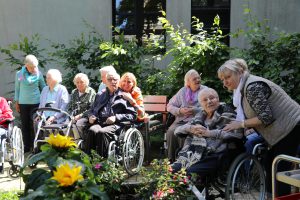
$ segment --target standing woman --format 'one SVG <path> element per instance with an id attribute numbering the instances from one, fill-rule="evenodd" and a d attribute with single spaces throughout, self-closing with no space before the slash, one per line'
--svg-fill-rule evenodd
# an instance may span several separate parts
<path id="1" fill-rule="evenodd" d="M 131 105 L 135 107 L 137 111 L 138 115 L 137 117 L 138 121 L 143 121 L 145 116 L 145 112 L 144 108 L 143 99 L 142 93 L 139 87 L 137 87 L 137 83 L 136 78 L 134 74 L 129 72 L 127 72 L 123 74 L 120 80 L 120 87 L 123 91 L 123 98 L 129 101 Z"/>
<path id="2" fill-rule="evenodd" d="M 237 114 L 244 114 L 246 120 L 238 121 L 233 121 L 224 127 L 225 131 L 235 130 L 241 128 L 254 128 L 257 132 L 261 134 L 270 147 L 265 163 L 267 191 L 270 195 L 272 191 L 271 184 L 272 183 L 271 176 L 272 161 L 278 154 L 285 154 L 295 156 L 297 147 L 300 140 L 300 107 L 298 103 L 291 99 L 281 87 L 270 81 L 261 77 L 256 76 L 249 74 L 248 68 L 246 62 L 242 59 L 233 59 L 225 62 L 218 70 L 218 76 L 228 90 L 236 90 L 240 92 L 236 97 L 237 101 L 241 102 L 241 106 Z M 278 183 L 278 195 L 282 196 L 290 193 L 290 187 L 282 183 Z M 288 163 L 284 162 L 280 162 L 278 166 L 278 170 L 281 171 L 289 170 L 292 166 Z"/>
<path id="3" fill-rule="evenodd" d="M 196 70 L 192 69 L 185 74 L 184 81 L 184 85 L 170 100 L 167 106 L 167 111 L 175 116 L 175 120 L 172 124 L 167 131 L 166 135 L 168 155 L 168 159 L 171 161 L 175 161 L 175 154 L 176 150 L 180 147 L 182 148 L 184 143 L 185 138 L 180 138 L 174 135 L 174 132 L 177 127 L 186 123 L 190 121 L 200 110 L 200 105 L 198 101 L 198 93 L 207 86 L 201 85 L 201 78 L 199 73 Z"/>
<path id="4" fill-rule="evenodd" d="M 27 55 L 25 58 L 24 65 L 21 70 L 17 71 L 15 81 L 15 95 L 14 99 L 16 102 L 15 107 L 16 105 L 16 111 L 20 113 L 21 122 L 24 145 L 24 152 L 29 152 L 33 145 L 34 132 L 33 125 L 32 115 L 34 110 L 39 107 L 41 90 L 46 86 L 42 73 L 38 70 L 38 62 L 37 58 L 33 55 Z"/>

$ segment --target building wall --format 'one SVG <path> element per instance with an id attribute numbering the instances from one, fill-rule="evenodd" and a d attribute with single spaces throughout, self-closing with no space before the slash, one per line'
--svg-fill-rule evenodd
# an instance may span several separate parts
<path id="1" fill-rule="evenodd" d="M 110 27 L 112 23 L 112 17 L 111 0 L 20 0 L 0 0 L 0 46 L 4 47 L 9 44 L 18 42 L 20 40 L 19 33 L 29 37 L 33 34 L 37 33 L 46 39 L 61 43 L 66 43 L 83 32 L 88 30 L 83 21 L 85 20 L 88 23 L 92 25 L 103 35 L 104 39 L 109 40 L 111 39 L 111 31 Z M 6 93 L 12 90 L 14 86 L 8 82 L 14 82 L 14 73 L 9 65 L 0 66 L 1 75 L 0 84 L 0 96 L 13 96 Z M 47 48 L 46 42 L 40 46 Z M 49 68 L 60 67 L 58 66 L 46 66 Z M 0 63 L 3 62 L 3 57 L 0 57 Z"/>
<path id="2" fill-rule="evenodd" d="M 300 24 L 297 19 L 300 19 L 300 0 L 231 0 L 231 33 L 235 32 L 239 29 L 245 29 L 246 26 L 244 21 L 245 15 L 243 14 L 245 6 L 250 8 L 251 12 L 251 16 L 255 17 L 260 21 L 268 18 L 268 24 L 272 30 L 280 31 L 284 31 L 290 33 L 300 32 Z M 230 38 L 230 46 L 233 47 L 247 48 L 248 44 L 244 37 L 238 38 Z"/>
<path id="3" fill-rule="evenodd" d="M 82 21 L 84 20 L 93 25 L 103 36 L 105 40 L 110 40 L 112 36 L 110 27 L 112 23 L 112 0 L 17 0 L 0 0 L 0 46 L 6 46 L 9 44 L 19 42 L 19 33 L 28 36 L 38 33 L 44 38 L 49 39 L 55 42 L 66 43 L 88 29 Z M 300 0 L 231 0 L 231 32 L 235 32 L 239 28 L 244 29 L 245 25 L 243 12 L 245 3 L 252 11 L 252 15 L 257 16 L 258 20 L 269 19 L 269 25 L 273 28 L 277 27 L 279 30 L 283 30 L 287 32 L 300 32 L 300 23 L 296 23 L 300 16 Z M 191 12 L 191 0 L 166 0 L 167 4 L 167 17 L 173 25 L 182 23 L 187 30 L 190 30 Z M 15 73 L 9 65 L 0 66 L 1 77 L 0 82 L 0 96 L 12 97 L 6 93 L 13 90 L 14 75 Z M 231 38 L 230 45 L 233 47 L 246 48 L 247 44 L 244 38 Z M 162 68 L 166 66 L 172 58 L 168 57 L 162 62 L 156 63 Z M 41 47 L 47 48 L 47 44 L 41 43 Z M 60 67 L 51 65 L 46 67 L 49 68 Z M 3 62 L 3 57 L 0 57 L 0 63 Z"/>

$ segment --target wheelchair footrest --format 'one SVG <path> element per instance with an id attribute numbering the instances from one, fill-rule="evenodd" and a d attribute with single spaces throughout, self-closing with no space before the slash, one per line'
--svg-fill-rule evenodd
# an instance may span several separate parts
<path id="1" fill-rule="evenodd" d="M 278 172 L 276 175 L 276 179 L 281 182 L 298 187 L 300 186 L 300 170 L 292 170 L 288 171 Z"/>

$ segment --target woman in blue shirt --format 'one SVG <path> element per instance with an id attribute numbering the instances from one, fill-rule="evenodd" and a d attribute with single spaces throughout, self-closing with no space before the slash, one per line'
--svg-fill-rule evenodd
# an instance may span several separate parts
<path id="1" fill-rule="evenodd" d="M 51 107 L 54 108 L 60 109 L 65 111 L 68 103 L 69 103 L 69 95 L 67 90 L 66 87 L 60 84 L 62 81 L 62 76 L 59 70 L 55 69 L 49 69 L 46 75 L 46 78 L 47 86 L 43 88 L 40 98 L 40 103 L 39 108 L 44 107 L 45 107 L 47 103 L 53 103 Z M 47 120 L 47 124 L 57 123 L 61 123 L 65 121 L 65 115 L 61 113 L 48 111 L 44 113 L 46 116 Z"/>
<path id="2" fill-rule="evenodd" d="M 24 63 L 25 65 L 16 73 L 15 84 L 15 95 L 14 99 L 16 102 L 16 111 L 20 113 L 24 146 L 24 151 L 29 152 L 33 145 L 33 140 L 34 136 L 32 116 L 34 110 L 39 107 L 41 90 L 46 86 L 42 73 L 38 70 L 38 62 L 37 58 L 33 55 L 26 55 Z"/>

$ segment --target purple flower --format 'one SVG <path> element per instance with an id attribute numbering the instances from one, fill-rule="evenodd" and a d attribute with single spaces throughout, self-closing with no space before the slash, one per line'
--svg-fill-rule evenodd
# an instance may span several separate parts
<path id="1" fill-rule="evenodd" d="M 98 163 L 95 165 L 95 169 L 99 169 L 103 166 L 99 163 Z"/>

